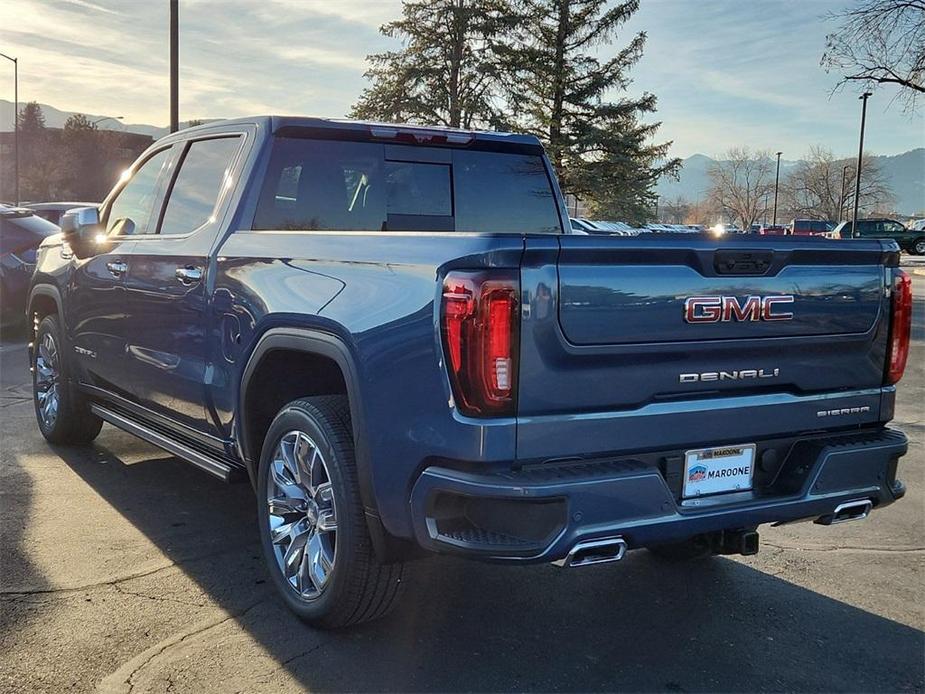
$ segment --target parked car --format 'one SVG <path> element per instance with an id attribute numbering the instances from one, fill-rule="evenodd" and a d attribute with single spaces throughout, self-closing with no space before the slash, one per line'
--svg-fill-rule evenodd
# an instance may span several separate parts
<path id="1" fill-rule="evenodd" d="M 710 232 L 715 236 L 738 234 L 744 233 L 735 223 L 724 224 L 726 223 L 717 223 L 710 228 Z"/>
<path id="2" fill-rule="evenodd" d="M 832 232 L 835 227 L 835 223 L 830 221 L 823 220 L 801 219 L 793 219 L 788 226 L 790 234 L 800 236 L 824 236 Z"/>
<path id="3" fill-rule="evenodd" d="M 907 438 L 887 427 L 908 353 L 912 289 L 888 242 L 762 237 L 733 242 L 700 234 L 628 237 L 571 234 L 564 201 L 539 140 L 526 136 L 286 117 L 227 120 L 182 130 L 153 143 L 99 207 L 70 210 L 62 220 L 62 233 L 41 244 L 28 304 L 36 328 L 31 352 L 35 411 L 39 430 L 53 444 L 87 444 L 108 421 L 223 479 L 248 478 L 256 490 L 259 539 L 271 580 L 288 607 L 311 624 L 334 628 L 384 615 L 403 587 L 403 562 L 427 551 L 511 564 L 550 562 L 570 568 L 619 561 L 629 549 L 646 548 L 668 559 L 758 551 L 758 525 L 812 519 L 824 525 L 860 519 L 904 496 L 896 472 Z"/>
<path id="4" fill-rule="evenodd" d="M 599 231 L 595 232 L 593 231 L 588 233 L 604 233 L 617 236 L 631 236 L 638 235 L 641 231 L 623 222 L 619 222 L 599 220 L 595 220 L 590 222 Z"/>
<path id="5" fill-rule="evenodd" d="M 57 225 L 62 215 L 70 209 L 82 207 L 94 206 L 99 203 L 83 202 L 44 202 L 42 203 L 26 203 L 21 206 L 32 210 L 36 215 L 45 219 Z"/>
<path id="6" fill-rule="evenodd" d="M 768 225 L 764 226 L 761 226 L 758 233 L 762 235 L 787 235 L 789 231 L 786 226 L 780 225 Z"/>
<path id="7" fill-rule="evenodd" d="M 0 325 L 9 326 L 21 323 L 26 319 L 26 302 L 30 283 L 36 260 L 36 252 L 40 244 L 49 236 L 58 232 L 58 227 L 38 217 L 31 210 L 0 205 Z"/>
<path id="8" fill-rule="evenodd" d="M 919 219 L 914 221 L 906 227 L 909 229 L 915 231 L 925 231 L 925 219 Z"/>
<path id="9" fill-rule="evenodd" d="M 601 231 L 593 223 L 587 220 L 578 218 L 570 218 L 570 223 L 573 230 L 588 233 L 595 233 Z"/>
<path id="10" fill-rule="evenodd" d="M 838 238 L 857 238 L 886 239 L 894 241 L 906 252 L 918 255 L 925 255 L 925 232 L 907 229 L 903 224 L 891 219 L 879 218 L 857 220 L 857 232 L 853 232 L 853 222 L 842 222 L 834 231 L 834 235 Z"/>

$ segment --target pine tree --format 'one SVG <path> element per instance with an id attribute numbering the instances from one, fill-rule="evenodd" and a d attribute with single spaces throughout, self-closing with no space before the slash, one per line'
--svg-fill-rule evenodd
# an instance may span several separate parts
<path id="1" fill-rule="evenodd" d="M 630 82 L 628 72 L 641 59 L 646 33 L 637 33 L 624 48 L 602 62 L 596 57 L 593 49 L 611 44 L 617 32 L 638 9 L 640 0 L 629 0 L 608 8 L 608 0 L 518 0 L 519 20 L 503 50 L 504 66 L 509 74 L 508 100 L 517 129 L 537 135 L 546 147 L 564 190 L 589 201 L 593 212 L 604 218 L 640 222 L 651 216 L 655 200 L 654 186 L 661 175 L 676 173 L 681 160 L 667 158 L 670 143 L 656 144 L 652 141 L 661 123 L 642 123 L 639 116 L 655 112 L 656 98 L 647 92 L 637 99 L 624 94 Z M 617 101 L 606 99 L 612 91 L 624 92 Z"/>
<path id="2" fill-rule="evenodd" d="M 102 137 L 96 125 L 83 114 L 78 113 L 70 116 L 65 123 L 61 137 L 62 157 L 68 193 L 75 199 L 86 200 L 102 199 L 112 183 L 105 179 L 104 171 L 106 162 L 111 159 L 113 154 L 110 139 Z"/>
<path id="3" fill-rule="evenodd" d="M 21 106 L 17 117 L 19 133 L 20 159 L 20 196 L 23 200 L 42 201 L 52 198 L 61 175 L 60 159 L 55 151 L 54 144 L 55 137 L 46 127 L 45 118 L 40 105 L 34 101 Z"/>
<path id="4" fill-rule="evenodd" d="M 499 74 L 493 43 L 511 19 L 507 0 L 405 0 L 402 7 L 402 18 L 384 25 L 380 30 L 383 35 L 401 39 L 404 45 L 400 50 L 371 55 L 366 59 L 373 65 L 366 74 L 373 84 L 364 90 L 351 112 L 351 117 L 396 122 L 409 122 L 467 128 L 483 127 L 500 123 L 496 97 Z"/>
<path id="5" fill-rule="evenodd" d="M 45 128 L 45 118 L 41 106 L 35 101 L 24 104 L 17 115 L 19 133 L 25 137 L 41 135 Z"/>

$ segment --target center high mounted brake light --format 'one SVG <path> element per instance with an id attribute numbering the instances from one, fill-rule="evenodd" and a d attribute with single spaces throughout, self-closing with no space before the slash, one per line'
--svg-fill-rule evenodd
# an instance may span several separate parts
<path id="1" fill-rule="evenodd" d="M 487 271 L 483 272 L 450 272 L 444 280 L 441 311 L 441 330 L 448 371 L 457 407 L 465 414 L 475 416 L 511 416 L 515 413 L 519 339 L 518 300 L 519 288 L 517 274 L 511 271 Z"/>
<path id="2" fill-rule="evenodd" d="M 373 137 L 379 139 L 388 139 L 400 142 L 431 144 L 468 145 L 473 141 L 475 136 L 471 133 L 449 130 L 413 128 L 403 128 L 391 126 L 370 126 L 370 132 Z"/>

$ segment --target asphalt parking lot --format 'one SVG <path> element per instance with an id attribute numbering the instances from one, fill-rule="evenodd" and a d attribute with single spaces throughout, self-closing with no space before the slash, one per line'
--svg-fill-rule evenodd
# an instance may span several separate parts
<path id="1" fill-rule="evenodd" d="M 914 343 L 894 422 L 912 441 L 900 471 L 909 488 L 905 499 L 863 522 L 827 528 L 810 524 L 762 529 L 762 552 L 750 558 L 717 558 L 680 567 L 661 563 L 644 552 L 632 552 L 620 563 L 594 568 L 565 570 L 550 566 L 507 568 L 436 557 L 413 565 L 404 601 L 392 617 L 339 634 L 316 632 L 296 621 L 275 597 L 257 550 L 254 497 L 246 484 L 227 486 L 165 453 L 107 425 L 92 448 L 49 448 L 37 431 L 31 405 L 25 346 L 20 335 L 5 334 L 0 356 L 0 690 L 139 692 L 272 691 L 649 690 L 672 691 L 921 691 L 925 686 L 925 317 L 925 264 L 917 263 Z"/>

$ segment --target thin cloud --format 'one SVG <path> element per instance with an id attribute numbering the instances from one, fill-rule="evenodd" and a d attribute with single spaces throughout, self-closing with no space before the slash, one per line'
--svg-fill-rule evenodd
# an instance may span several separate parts
<path id="1" fill-rule="evenodd" d="M 648 32 L 647 49 L 631 73 L 630 93 L 653 92 L 658 98 L 659 139 L 674 141 L 672 154 L 719 153 L 736 144 L 798 152 L 820 142 L 842 156 L 856 149 L 859 109 L 854 92 L 830 93 L 836 78 L 825 74 L 818 64 L 826 32 L 833 28 L 823 18 L 828 11 L 839 8 L 848 0 L 766 0 L 744 3 L 731 0 L 647 0 L 611 44 L 599 48 L 602 60 L 622 48 L 638 30 Z M 368 83 L 364 78 L 366 55 L 397 47 L 400 42 L 379 35 L 379 26 L 400 16 L 401 0 L 183 0 L 180 6 L 180 117 L 227 117 L 267 112 L 343 117 Z M 20 58 L 20 96 L 64 109 L 125 115 L 127 122 L 162 124 L 168 121 L 168 3 L 116 0 L 3 0 L 3 51 Z M 897 107 L 887 110 L 893 92 L 883 88 L 870 100 L 866 141 L 871 151 L 894 153 L 925 145 L 925 120 L 919 115 L 911 119 Z M 12 79 L 2 72 L 0 86 L 4 98 L 12 98 Z"/>

